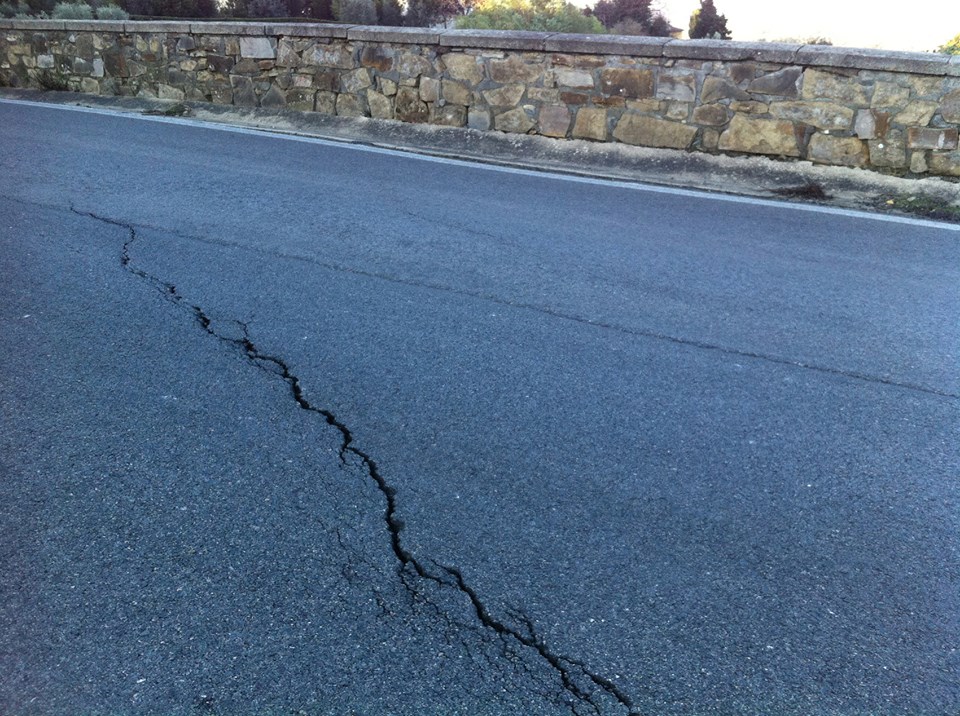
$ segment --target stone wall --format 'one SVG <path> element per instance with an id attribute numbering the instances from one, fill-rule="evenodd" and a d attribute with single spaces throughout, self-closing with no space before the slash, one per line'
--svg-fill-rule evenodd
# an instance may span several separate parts
<path id="1" fill-rule="evenodd" d="M 702 151 L 756 154 L 905 173 L 960 176 L 960 57 L 810 46 L 518 32 L 462 31 L 310 24 L 0 20 L 0 85 L 62 87 L 85 93 L 204 101 L 248 107 L 281 108 L 567 138 Z"/>

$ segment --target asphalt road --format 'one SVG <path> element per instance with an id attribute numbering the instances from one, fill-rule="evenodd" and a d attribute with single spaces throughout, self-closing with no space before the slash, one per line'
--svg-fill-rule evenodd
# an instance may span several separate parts
<path id="1" fill-rule="evenodd" d="M 229 714 L 642 714 L 646 716 L 956 716 L 960 704 L 960 233 L 946 227 L 478 167 L 335 145 L 136 118 L 0 102 L 0 713 L 6 715 Z"/>

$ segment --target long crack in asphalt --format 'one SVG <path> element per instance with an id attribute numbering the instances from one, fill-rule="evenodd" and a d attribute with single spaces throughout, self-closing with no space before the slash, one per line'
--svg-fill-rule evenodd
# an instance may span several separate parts
<path id="1" fill-rule="evenodd" d="M 131 255 L 131 247 L 138 238 L 136 228 L 131 224 L 77 209 L 71 205 L 70 210 L 75 214 L 121 228 L 128 232 L 128 237 L 121 247 L 120 266 L 149 284 L 177 306 L 188 311 L 204 331 L 218 340 L 241 350 L 248 360 L 259 368 L 284 380 L 290 388 L 291 396 L 300 408 L 318 415 L 340 434 L 339 459 L 343 466 L 358 465 L 375 484 L 385 501 L 383 517 L 393 553 L 398 563 L 397 574 L 405 589 L 415 597 L 420 596 L 415 580 L 419 579 L 435 583 L 441 587 L 455 589 L 467 598 L 477 619 L 483 627 L 494 632 L 502 639 L 512 640 L 524 647 L 531 649 L 557 673 L 564 689 L 574 700 L 570 707 L 573 714 L 580 714 L 578 706 L 586 706 L 599 716 L 605 699 L 612 699 L 631 716 L 639 716 L 640 712 L 628 695 L 614 682 L 590 670 L 584 662 L 555 652 L 537 634 L 532 620 L 520 611 L 511 609 L 511 614 L 523 624 L 523 629 L 514 628 L 493 615 L 475 589 L 470 586 L 459 568 L 429 560 L 434 569 L 429 569 L 423 561 L 403 546 L 402 535 L 405 526 L 399 515 L 396 489 L 388 483 L 373 458 L 355 444 L 351 430 L 329 410 L 313 404 L 306 398 L 300 379 L 283 359 L 260 350 L 251 338 L 247 323 L 234 321 L 242 330 L 242 338 L 235 338 L 218 332 L 211 317 L 199 306 L 192 303 L 172 284 L 134 265 Z"/>

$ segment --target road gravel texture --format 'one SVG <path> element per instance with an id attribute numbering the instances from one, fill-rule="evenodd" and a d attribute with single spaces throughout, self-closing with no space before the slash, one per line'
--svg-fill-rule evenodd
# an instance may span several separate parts
<path id="1" fill-rule="evenodd" d="M 945 715 L 960 711 L 960 560 L 958 556 L 960 233 L 943 227 L 516 173 L 200 127 L 0 103 L 0 360 L 0 711 L 6 714 L 344 714 Z"/>

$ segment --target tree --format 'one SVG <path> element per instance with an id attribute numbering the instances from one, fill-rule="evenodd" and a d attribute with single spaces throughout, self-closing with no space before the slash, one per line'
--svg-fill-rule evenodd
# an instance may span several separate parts
<path id="1" fill-rule="evenodd" d="M 527 30 L 547 32 L 585 33 L 603 33 L 604 29 L 598 18 L 585 15 L 583 11 L 564 0 L 482 0 L 471 13 L 457 21 L 457 28 L 512 30 Z"/>
<path id="2" fill-rule="evenodd" d="M 940 53 L 955 55 L 960 55 L 960 34 L 957 35 L 938 49 Z"/>
<path id="3" fill-rule="evenodd" d="M 713 0 L 700 0 L 701 7 L 691 15 L 689 34 L 691 39 L 713 38 L 718 39 L 730 39 L 731 34 L 728 29 L 726 17 L 718 13 Z"/>
<path id="4" fill-rule="evenodd" d="M 651 9 L 651 0 L 599 0 L 589 12 L 599 20 L 607 29 L 619 34 L 639 34 L 651 36 L 669 36 L 672 28 L 669 22 L 660 14 Z"/>

